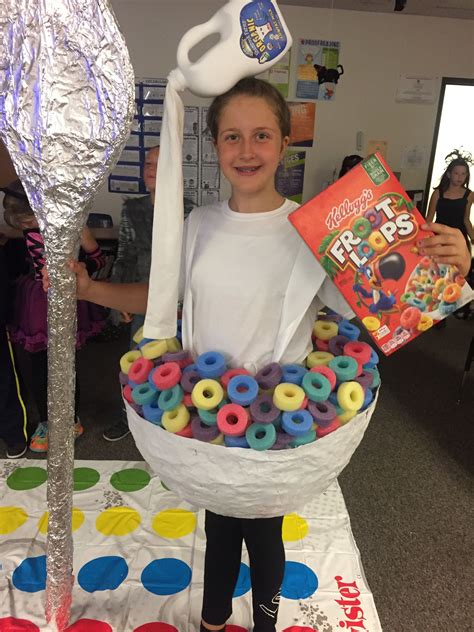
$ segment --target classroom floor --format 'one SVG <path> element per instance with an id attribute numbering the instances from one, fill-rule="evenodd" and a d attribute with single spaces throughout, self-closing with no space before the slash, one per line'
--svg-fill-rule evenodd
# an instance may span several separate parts
<path id="1" fill-rule="evenodd" d="M 472 619 L 471 601 L 466 598 L 466 587 L 472 584 L 472 463 L 472 427 L 474 403 L 474 367 L 466 379 L 461 404 L 456 404 L 467 350 L 474 331 L 473 320 L 462 321 L 450 317 L 446 329 L 429 331 L 389 358 L 382 358 L 380 365 L 383 383 L 377 407 L 363 441 L 339 480 L 366 575 L 384 632 L 430 632 L 436 630 L 464 632 Z M 82 391 L 81 416 L 86 431 L 76 445 L 76 459 L 139 461 L 140 457 L 130 436 L 116 443 L 105 442 L 101 436 L 104 428 L 120 415 L 120 398 L 117 384 L 118 360 L 127 347 L 127 336 L 125 332 L 118 340 L 90 343 L 80 354 L 79 373 Z M 19 358 L 28 382 L 30 377 L 24 358 Z M 0 448 L 0 458 L 6 458 L 3 444 Z M 39 458 L 29 451 L 28 458 Z"/>

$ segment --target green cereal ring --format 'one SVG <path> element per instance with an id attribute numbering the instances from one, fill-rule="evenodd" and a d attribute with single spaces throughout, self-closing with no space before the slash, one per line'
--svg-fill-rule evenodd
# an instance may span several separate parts
<path id="1" fill-rule="evenodd" d="M 357 218 L 354 222 L 351 228 L 354 234 L 358 237 L 364 239 L 370 235 L 372 231 L 372 226 L 369 220 L 365 218 Z"/>

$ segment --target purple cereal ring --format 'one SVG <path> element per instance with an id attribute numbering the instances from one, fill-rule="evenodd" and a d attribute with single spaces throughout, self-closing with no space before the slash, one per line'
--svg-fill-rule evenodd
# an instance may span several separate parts
<path id="1" fill-rule="evenodd" d="M 192 359 L 188 351 L 180 351 L 176 352 L 168 352 L 163 354 L 162 358 L 163 362 L 173 362 L 177 363 L 181 368 L 183 368 L 192 361 Z"/>
<path id="2" fill-rule="evenodd" d="M 279 384 L 282 378 L 282 371 L 281 367 L 278 363 L 274 362 L 267 365 L 262 368 L 255 376 L 257 382 L 261 389 L 266 390 L 274 388 Z"/>
<path id="3" fill-rule="evenodd" d="M 194 415 L 191 420 L 191 427 L 194 438 L 200 441 L 209 442 L 215 439 L 219 436 L 220 432 L 219 428 L 215 425 L 210 426 L 202 422 L 198 415 Z"/>
<path id="4" fill-rule="evenodd" d="M 134 411 L 140 416 L 143 417 L 143 410 L 141 405 L 137 404 L 134 402 L 130 402 L 129 404 Z"/>
<path id="5" fill-rule="evenodd" d="M 321 402 L 309 401 L 308 405 L 308 409 L 317 425 L 321 427 L 324 427 L 330 424 L 332 420 L 336 417 L 336 408 L 331 402 L 327 401 Z"/>
<path id="6" fill-rule="evenodd" d="M 354 378 L 354 381 L 359 383 L 364 389 L 370 388 L 372 386 L 374 375 L 368 371 L 364 370 L 363 370 L 361 374 L 358 376 Z"/>
<path id="7" fill-rule="evenodd" d="M 279 409 L 274 404 L 272 395 L 264 393 L 257 397 L 250 405 L 249 409 L 252 420 L 256 423 L 272 423 L 276 421 L 280 413 Z"/>
<path id="8" fill-rule="evenodd" d="M 337 335 L 329 340 L 328 344 L 328 348 L 329 352 L 336 356 L 343 355 L 343 349 L 345 344 L 349 342 L 349 339 L 345 336 L 341 335 Z"/>
<path id="9" fill-rule="evenodd" d="M 195 370 L 191 370 L 182 373 L 182 378 L 181 376 L 180 384 L 183 389 L 185 393 L 191 393 L 196 383 L 202 379 L 199 373 Z"/>
<path id="10" fill-rule="evenodd" d="M 119 383 L 123 386 L 127 385 L 128 383 L 128 375 L 120 371 L 119 374 Z"/>
<path id="11" fill-rule="evenodd" d="M 292 441 L 293 437 L 285 432 L 278 432 L 277 430 L 275 443 L 273 445 L 269 450 L 277 450 L 286 449 L 291 441 Z"/>

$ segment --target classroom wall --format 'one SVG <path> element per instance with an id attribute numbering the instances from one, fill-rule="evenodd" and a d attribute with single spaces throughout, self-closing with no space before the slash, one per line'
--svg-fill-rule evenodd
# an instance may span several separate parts
<path id="1" fill-rule="evenodd" d="M 317 101 L 315 140 L 314 147 L 307 150 L 304 199 L 308 199 L 320 191 L 325 181 L 331 181 L 344 156 L 351 153 L 364 153 L 368 140 L 386 140 L 388 144 L 387 160 L 394 171 L 400 171 L 404 149 L 415 144 L 425 149 L 426 160 L 422 168 L 401 170 L 401 183 L 408 189 L 424 189 L 438 103 L 428 104 L 397 103 L 395 97 L 400 74 L 412 74 L 424 76 L 474 77 L 473 45 L 474 35 L 473 21 L 406 15 L 399 13 L 374 13 L 287 6 L 279 3 L 295 42 L 301 37 L 318 39 L 339 40 L 341 44 L 340 61 L 346 70 L 337 87 L 336 99 L 332 102 Z M 193 25 L 206 21 L 224 3 L 219 0 L 112 0 L 112 4 L 126 39 L 137 77 L 164 77 L 175 65 L 176 48 L 181 37 Z M 105 185 L 96 196 L 93 210 L 112 214 L 114 222 L 118 222 L 122 196 L 108 192 Z M 184 92 L 184 103 L 191 105 L 204 105 L 209 102 Z M 291 59 L 293 68 L 289 100 L 294 100 L 294 82 L 297 58 L 296 49 Z M 356 132 L 363 131 L 364 145 L 362 152 L 356 152 Z"/>

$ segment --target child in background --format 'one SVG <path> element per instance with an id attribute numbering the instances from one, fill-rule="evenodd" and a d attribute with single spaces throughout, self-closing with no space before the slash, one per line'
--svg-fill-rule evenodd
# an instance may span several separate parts
<path id="1" fill-rule="evenodd" d="M 346 303 L 287 219 L 289 213 L 297 208 L 298 204 L 283 198 L 275 189 L 275 173 L 290 138 L 290 114 L 286 103 L 276 88 L 261 80 L 252 78 L 239 81 L 231 90 L 215 99 L 208 110 L 208 126 L 214 140 L 221 169 L 232 187 L 230 200 L 194 210 L 187 220 L 182 267 L 184 274 L 183 326 L 191 338 L 186 342 L 194 356 L 210 350 L 224 353 L 228 366 L 245 368 L 254 373 L 271 361 L 277 346 L 282 347 L 277 359 L 280 363 L 302 363 L 311 349 L 311 332 L 318 311 L 324 303 L 346 317 L 351 313 Z M 244 540 L 249 553 L 252 588 L 254 632 L 275 632 L 285 564 L 285 554 L 282 539 L 282 517 L 252 520 L 227 517 L 206 511 L 205 527 L 207 539 L 201 631 L 222 630 L 232 613 L 232 599 L 240 568 L 242 544 Z M 143 313 L 146 309 L 148 289 L 146 284 L 113 285 L 90 280 L 83 266 L 73 261 L 69 266 L 77 275 L 79 297 L 110 307 Z M 446 261 L 445 234 L 456 241 L 456 260 L 465 268 L 465 253 L 454 230 L 434 225 L 436 235 L 420 247 Z M 281 321 L 290 322 L 280 338 Z"/>
<path id="2" fill-rule="evenodd" d="M 47 422 L 47 296 L 42 287 L 42 272 L 45 262 L 44 244 L 36 219 L 20 182 L 16 181 L 4 190 L 5 194 L 3 202 L 5 222 L 11 227 L 22 230 L 31 261 L 31 273 L 19 278 L 16 283 L 14 303 L 9 328 L 12 341 L 22 346 L 29 355 L 32 369 L 32 388 L 40 419 L 38 426 L 31 438 L 30 449 L 35 452 L 46 452 L 48 447 Z M 97 334 L 103 327 L 106 315 L 103 309 L 80 300 L 78 304 L 78 327 L 76 345 L 78 349 L 91 337 Z M 84 228 L 81 240 L 81 257 L 85 262 L 88 272 L 92 274 L 103 267 L 104 259 L 97 243 L 88 228 Z M 77 414 L 79 402 L 79 387 L 76 379 L 76 414 L 75 433 L 76 438 L 84 432 Z"/>
<path id="3" fill-rule="evenodd" d="M 364 160 L 361 156 L 355 154 L 353 155 L 349 155 L 344 157 L 338 177 L 339 179 L 346 174 L 358 164 Z"/>

